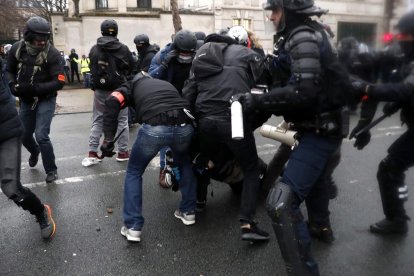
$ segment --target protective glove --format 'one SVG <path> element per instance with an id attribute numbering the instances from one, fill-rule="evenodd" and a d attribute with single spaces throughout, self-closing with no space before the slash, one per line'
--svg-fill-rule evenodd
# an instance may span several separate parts
<path id="1" fill-rule="evenodd" d="M 353 80 L 351 84 L 353 90 L 357 99 L 362 99 L 362 97 L 366 95 L 367 89 L 367 87 L 370 85 L 366 82 L 361 80 Z"/>
<path id="2" fill-rule="evenodd" d="M 243 94 L 237 94 L 232 96 L 230 100 L 230 104 L 231 103 L 235 101 L 239 101 L 242 104 L 243 108 L 244 111 L 247 112 L 252 111 L 258 108 L 260 102 L 259 95 L 250 93 L 245 93 Z"/>
<path id="3" fill-rule="evenodd" d="M 401 105 L 399 103 L 395 102 L 388 102 L 390 103 L 386 103 L 383 108 L 383 112 L 386 116 L 390 116 L 397 112 L 401 107 Z"/>
<path id="4" fill-rule="evenodd" d="M 358 150 L 362 150 L 370 141 L 371 136 L 370 131 L 365 131 L 360 134 L 355 136 L 356 139 L 354 145 Z"/>
<path id="5" fill-rule="evenodd" d="M 161 64 L 163 67 L 167 68 L 168 66 L 168 65 L 172 59 L 177 57 L 179 53 L 178 52 L 177 50 L 171 50 L 171 51 L 167 53 L 164 59 Z"/>
<path id="6" fill-rule="evenodd" d="M 107 157 L 111 158 L 114 154 L 115 156 L 114 147 L 114 142 L 112 141 L 108 141 L 104 140 L 102 145 L 101 145 L 100 149 L 102 153 L 102 159 L 103 157 Z"/>
<path id="7" fill-rule="evenodd" d="M 369 124 L 370 121 L 363 120 L 359 120 L 359 121 L 356 127 L 352 130 L 350 134 L 349 139 L 355 138 L 356 140 L 354 144 L 354 148 L 355 146 L 358 150 L 362 150 L 370 141 L 371 135 L 369 131 L 365 131 L 358 135 L 356 134 Z"/>

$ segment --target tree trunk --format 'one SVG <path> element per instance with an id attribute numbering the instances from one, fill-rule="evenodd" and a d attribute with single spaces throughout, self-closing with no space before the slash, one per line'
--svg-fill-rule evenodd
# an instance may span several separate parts
<path id="1" fill-rule="evenodd" d="M 170 0 L 170 2 L 172 13 L 173 24 L 175 32 L 175 33 L 181 30 L 182 28 L 182 23 L 181 18 L 179 14 L 177 0 Z"/>

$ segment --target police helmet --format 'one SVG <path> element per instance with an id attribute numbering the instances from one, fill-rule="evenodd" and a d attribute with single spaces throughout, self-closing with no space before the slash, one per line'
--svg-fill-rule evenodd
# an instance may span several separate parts
<path id="1" fill-rule="evenodd" d="M 283 2 L 285 1 L 281 0 L 268 0 L 264 3 L 263 4 L 263 9 L 266 10 L 273 10 L 280 7 L 283 7 Z"/>
<path id="2" fill-rule="evenodd" d="M 134 42 L 136 44 L 144 44 L 149 45 L 149 37 L 145 34 L 140 34 L 136 36 L 135 35 Z"/>
<path id="3" fill-rule="evenodd" d="M 175 34 L 174 40 L 173 42 L 176 49 L 187 52 L 192 52 L 196 51 L 197 39 L 194 33 L 188 30 L 181 30 Z"/>
<path id="4" fill-rule="evenodd" d="M 24 40 L 27 41 L 31 41 L 37 38 L 48 40 L 51 34 L 49 22 L 45 19 L 41 17 L 35 16 L 36 17 L 31 17 L 26 23 L 25 29 L 24 32 Z"/>
<path id="5" fill-rule="evenodd" d="M 112 36 L 116 37 L 118 33 L 118 25 L 116 21 L 112 19 L 106 19 L 108 20 L 104 20 L 101 24 L 101 34 L 104 36 Z"/>
<path id="6" fill-rule="evenodd" d="M 402 16 L 397 25 L 398 30 L 402 33 L 406 34 L 410 34 L 414 35 L 414 11 L 411 11 Z"/>
<path id="7" fill-rule="evenodd" d="M 244 27 L 240 26 L 234 26 L 230 28 L 227 34 L 227 36 L 228 36 L 236 40 L 238 44 L 240 44 L 246 46 L 248 45 L 248 34 Z"/>

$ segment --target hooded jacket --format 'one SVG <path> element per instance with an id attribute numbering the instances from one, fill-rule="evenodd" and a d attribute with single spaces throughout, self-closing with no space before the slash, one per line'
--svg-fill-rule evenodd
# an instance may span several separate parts
<path id="1" fill-rule="evenodd" d="M 120 42 L 116 37 L 110 36 L 102 36 L 97 39 L 97 44 L 92 47 L 89 54 L 91 73 L 93 78 L 94 73 L 93 68 L 97 66 L 99 56 L 99 52 L 98 48 L 109 53 L 111 56 L 115 57 L 115 61 L 118 73 L 122 75 L 126 78 L 130 78 L 134 65 L 134 60 L 132 54 L 129 50 L 127 46 Z"/>
<path id="2" fill-rule="evenodd" d="M 156 53 L 160 50 L 159 46 L 155 44 L 151 45 L 149 45 L 146 49 L 141 52 L 137 53 L 139 54 L 139 57 L 137 65 L 138 72 L 141 71 L 143 71 L 148 72 L 151 64 L 151 62 Z"/>

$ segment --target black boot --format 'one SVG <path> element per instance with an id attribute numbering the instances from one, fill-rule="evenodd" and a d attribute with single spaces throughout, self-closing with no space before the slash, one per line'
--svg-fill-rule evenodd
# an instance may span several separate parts
<path id="1" fill-rule="evenodd" d="M 373 233 L 386 235 L 387 234 L 404 234 L 408 232 L 408 224 L 406 219 L 397 219 L 391 220 L 386 218 L 384 219 L 371 225 L 370 226 L 370 231 Z"/>
<path id="2" fill-rule="evenodd" d="M 330 226 L 321 226 L 313 225 L 308 222 L 309 231 L 312 237 L 314 237 L 325 243 L 330 244 L 335 240 L 332 229 Z"/>

